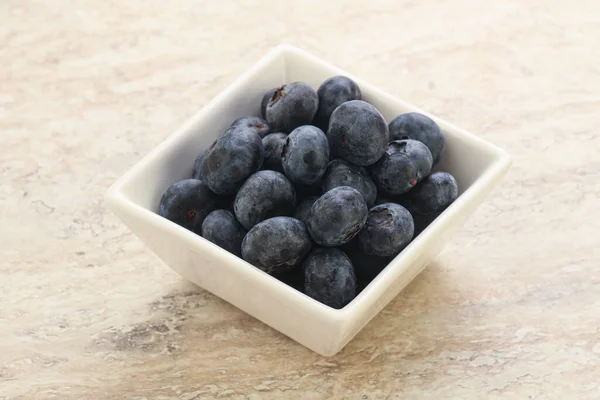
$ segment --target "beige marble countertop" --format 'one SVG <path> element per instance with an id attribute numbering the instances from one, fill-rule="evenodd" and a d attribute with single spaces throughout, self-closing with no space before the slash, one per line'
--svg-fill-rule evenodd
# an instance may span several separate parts
<path id="1" fill-rule="evenodd" d="M 600 8 L 597 1 L 513 0 L 491 2 L 475 0 L 305 1 L 79 0 L 2 0 L 0 10 L 0 399 L 181 399 L 600 399 L 600 222 Z M 433 264 L 375 318 L 342 352 L 331 358 L 320 357 L 208 293 L 183 281 L 163 264 L 104 207 L 102 195 L 110 184 L 273 46 L 283 42 L 298 45 L 407 100 L 497 144 L 513 154 L 515 164 L 501 184 Z"/>

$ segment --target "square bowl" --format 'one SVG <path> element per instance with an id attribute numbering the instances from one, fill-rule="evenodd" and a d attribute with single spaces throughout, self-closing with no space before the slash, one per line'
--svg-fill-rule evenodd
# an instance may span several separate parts
<path id="1" fill-rule="evenodd" d="M 509 155 L 497 147 L 376 88 L 344 71 L 292 46 L 282 45 L 270 51 L 253 67 L 222 92 L 178 130 L 134 166 L 109 189 L 106 197 L 109 208 L 169 266 L 181 276 L 207 290 L 312 350 L 324 356 L 332 356 L 340 350 L 390 301 L 420 273 L 451 237 L 453 233 L 476 208 L 509 168 L 511 163 Z M 446 138 L 446 147 L 441 163 L 436 169 L 451 172 L 459 184 L 459 198 L 411 242 L 350 304 L 339 310 L 328 307 L 299 292 L 199 236 L 157 214 L 159 200 L 165 190 L 176 181 L 190 177 L 196 155 L 211 144 L 236 118 L 248 115 L 260 115 L 260 104 L 263 94 L 269 89 L 294 81 L 305 81 L 316 89 L 325 79 L 337 75 L 345 75 L 356 81 L 362 90 L 363 99 L 376 107 L 388 122 L 399 114 L 407 112 L 418 112 L 428 115 L 438 123 Z"/>

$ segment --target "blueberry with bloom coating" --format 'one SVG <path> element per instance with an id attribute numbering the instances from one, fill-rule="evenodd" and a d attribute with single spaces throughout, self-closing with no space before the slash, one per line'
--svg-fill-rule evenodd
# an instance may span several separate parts
<path id="1" fill-rule="evenodd" d="M 344 103 L 335 109 L 331 116 L 327 133 L 332 156 L 341 158 L 355 165 L 366 166 L 373 164 L 385 153 L 389 138 L 388 127 L 383 117 L 375 107 L 361 100 L 353 100 Z"/>
<path id="2" fill-rule="evenodd" d="M 202 236 L 206 239 L 235 255 L 241 258 L 241 243 L 246 234 L 246 230 L 241 225 L 230 211 L 221 209 L 212 212 L 206 217 L 202 225 Z"/>
<path id="3" fill-rule="evenodd" d="M 241 126 L 229 128 L 207 151 L 202 162 L 201 171 L 202 180 L 209 186 L 212 191 L 220 195 L 234 195 L 249 176 L 260 169 L 264 156 L 261 138 L 253 129 Z"/>
<path id="4" fill-rule="evenodd" d="M 356 292 L 356 278 L 353 265 L 350 260 L 342 250 L 335 248 L 317 248 L 308 255 L 302 265 L 304 272 L 304 293 L 322 303 L 334 308 L 338 309 L 342 308 L 354 299 Z"/>
<path id="5" fill-rule="evenodd" d="M 428 176 L 410 191 L 409 191 L 405 197 L 404 203 L 411 212 L 421 215 L 428 215 L 442 212 L 444 210 L 458 198 L 458 186 L 456 180 L 450 173 L 444 172 L 435 172 Z"/>
<path id="6" fill-rule="evenodd" d="M 159 208 L 159 215 L 172 221 L 200 235 L 202 224 L 205 218 L 209 213 L 218 208 L 220 201 L 220 197 L 213 193 L 203 181 L 195 179 L 187 179 L 177 182 L 170 186 L 161 197 Z"/>
<path id="7" fill-rule="evenodd" d="M 281 273 L 288 271 L 301 264 L 311 247 L 311 240 L 304 224 L 295 218 L 287 217 L 275 217 L 261 222 L 254 226 L 247 234 L 242 243 L 242 255 L 245 260 L 260 269 L 270 274 Z"/>
<path id="8" fill-rule="evenodd" d="M 440 128 L 431 118 L 419 113 L 406 113 L 400 115 L 390 122 L 389 126 L 390 140 L 396 140 L 411 139 L 420 141 L 428 147 L 433 157 L 433 166 L 437 165 L 441 158 L 445 144 L 445 140 Z"/>
<path id="9" fill-rule="evenodd" d="M 241 225 L 248 229 L 262 221 L 277 216 L 291 216 L 294 212 L 296 204 L 296 197 L 294 188 L 290 181 L 282 174 L 276 171 L 264 170 L 257 172 L 249 177 L 239 190 L 234 201 L 234 212 Z"/>
<path id="10" fill-rule="evenodd" d="M 366 220 L 368 212 L 368 208 L 362 195 L 355 188 L 341 186 L 343 187 L 337 187 L 325 193 L 314 203 L 309 212 L 307 223 L 307 227 L 313 240 L 320 245 L 330 247 L 338 246 L 348 242 L 360 231 Z"/>
<path id="11" fill-rule="evenodd" d="M 357 236 L 357 240 L 364 253 L 382 257 L 395 255 L 408 245 L 413 238 L 414 230 L 414 223 L 413 218 L 408 210 L 402 206 L 394 203 L 384 203 L 370 209 L 366 223 Z"/>
<path id="12" fill-rule="evenodd" d="M 319 181 L 323 175 L 327 167 L 329 160 L 329 146 L 326 135 L 319 128 L 309 125 L 304 125 L 295 129 L 289 135 L 283 148 L 281 159 L 283 169 L 287 177 L 296 184 L 311 185 Z"/>
<path id="13" fill-rule="evenodd" d="M 415 186 L 417 183 L 430 173 L 432 166 L 432 157 L 430 152 L 427 147 L 421 142 L 409 139 L 390 142 L 385 153 L 378 162 L 371 166 L 370 171 L 374 180 L 380 189 L 392 195 L 399 195 L 405 193 Z"/>
<path id="14" fill-rule="evenodd" d="M 275 91 L 267 104 L 265 113 L 266 119 L 270 126 L 273 130 L 288 133 L 300 126 L 310 124 L 312 121 L 318 109 L 318 95 L 309 84 L 302 82 L 292 82 L 282 86 Z"/>

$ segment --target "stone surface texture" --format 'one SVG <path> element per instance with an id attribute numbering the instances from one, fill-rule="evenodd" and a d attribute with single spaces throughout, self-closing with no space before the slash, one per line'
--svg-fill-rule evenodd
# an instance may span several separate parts
<path id="1" fill-rule="evenodd" d="M 476 0 L 303 1 L 81 0 L 2 0 L 0 6 L 0 400 L 47 399 L 195 399 L 600 399 L 600 105 L 600 8 L 597 1 L 513 0 L 491 2 Z M 500 185 L 435 261 L 335 357 L 322 358 L 208 293 L 182 280 L 161 262 L 104 207 L 103 194 L 117 178 L 269 50 L 278 43 L 289 43 L 303 48 L 400 97 L 503 147 L 513 156 L 514 165 Z"/>

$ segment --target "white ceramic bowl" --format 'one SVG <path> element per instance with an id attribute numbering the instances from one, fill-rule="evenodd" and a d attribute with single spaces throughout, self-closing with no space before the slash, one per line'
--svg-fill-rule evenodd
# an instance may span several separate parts
<path id="1" fill-rule="evenodd" d="M 260 99 L 268 89 L 293 81 L 306 81 L 316 89 L 325 79 L 335 75 L 345 75 L 355 80 L 360 86 L 364 99 L 376 107 L 388 122 L 399 114 L 413 111 L 426 113 L 299 49 L 284 44 L 272 50 L 247 72 L 209 103 L 206 107 L 138 163 L 113 185 L 106 197 L 111 210 L 169 266 L 184 278 L 193 282 L 321 355 L 330 356 L 338 352 L 391 300 L 419 274 L 451 237 L 453 233 L 475 209 L 511 165 L 510 157 L 501 149 L 438 118 L 430 115 L 440 126 L 446 136 L 446 148 L 438 170 L 448 171 L 456 177 L 460 188 L 460 197 L 416 238 L 349 304 L 341 310 L 330 308 L 297 291 L 199 236 L 161 217 L 156 213 L 161 195 L 173 182 L 190 177 L 194 160 L 199 151 L 208 147 L 234 119 L 248 115 L 260 115 Z"/>

